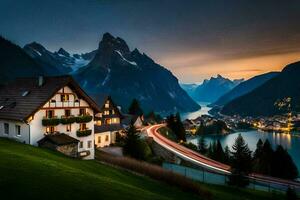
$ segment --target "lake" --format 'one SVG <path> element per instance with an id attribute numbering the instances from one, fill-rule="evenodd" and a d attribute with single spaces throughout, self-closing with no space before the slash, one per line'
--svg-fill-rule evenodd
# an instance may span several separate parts
<path id="1" fill-rule="evenodd" d="M 212 108 L 208 107 L 208 106 L 210 103 L 208 102 L 197 102 L 201 107 L 201 109 L 197 110 L 197 111 L 185 113 L 181 113 L 181 118 L 182 120 L 189 119 L 194 119 L 202 115 L 209 115 L 208 111 Z"/>
<path id="2" fill-rule="evenodd" d="M 256 144 L 260 138 L 264 142 L 267 138 L 274 148 L 279 144 L 286 148 L 289 153 L 293 159 L 298 169 L 300 174 L 300 134 L 298 133 L 284 134 L 286 133 L 276 133 L 266 132 L 255 130 L 250 131 L 242 132 L 238 132 L 226 135 L 211 135 L 205 136 L 206 141 L 209 146 L 210 141 L 211 142 L 215 141 L 219 139 L 223 147 L 227 146 L 231 147 L 239 134 L 243 135 L 242 136 L 248 144 L 249 147 L 253 152 L 256 148 Z M 204 114 L 208 114 L 210 108 L 206 106 L 210 103 L 207 103 L 200 102 L 201 109 L 195 112 L 180 114 L 183 120 L 188 118 L 193 119 Z M 188 142 L 189 141 L 197 145 L 198 139 L 194 137 L 192 138 L 188 138 Z"/>
<path id="3" fill-rule="evenodd" d="M 238 132 L 226 135 L 209 135 L 205 136 L 206 143 L 209 145 L 210 143 L 219 139 L 223 147 L 223 149 L 226 145 L 230 147 L 232 146 L 234 142 L 238 135 L 239 134 L 241 134 L 252 151 L 255 151 L 257 142 L 260 138 L 263 142 L 267 139 L 268 139 L 274 148 L 279 144 L 286 148 L 289 153 L 293 159 L 300 173 L 300 135 L 295 133 L 289 134 L 279 133 L 261 132 L 263 131 L 251 130 L 253 131 L 239 132 Z M 197 145 L 198 139 L 198 137 L 192 137 L 194 138 L 190 138 L 187 140 Z"/>

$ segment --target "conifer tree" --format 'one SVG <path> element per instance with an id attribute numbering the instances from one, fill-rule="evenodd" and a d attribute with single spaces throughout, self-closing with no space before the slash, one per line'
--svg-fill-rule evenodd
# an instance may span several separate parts
<path id="1" fill-rule="evenodd" d="M 137 99 L 133 99 L 131 104 L 128 110 L 128 113 L 132 115 L 136 115 L 140 116 L 143 115 L 143 110 L 141 108 L 139 103 Z"/>
<path id="2" fill-rule="evenodd" d="M 205 155 L 207 153 L 208 149 L 205 139 L 203 136 L 201 136 L 198 141 L 198 149 L 200 153 Z"/>

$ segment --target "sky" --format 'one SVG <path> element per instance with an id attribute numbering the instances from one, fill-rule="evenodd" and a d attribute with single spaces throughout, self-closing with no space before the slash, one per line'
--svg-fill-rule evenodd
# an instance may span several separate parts
<path id="1" fill-rule="evenodd" d="M 205 79 L 219 74 L 232 79 L 247 78 L 270 71 L 280 71 L 286 64 L 300 60 L 300 1 L 268 0 L 211 0 L 207 1 L 193 0 L 62 0 L 0 0 L 0 34 L 18 45 L 22 46 L 33 41 L 39 42 L 52 52 L 62 47 L 71 53 L 84 53 L 96 49 L 103 33 L 108 32 L 125 40 L 131 49 L 137 48 L 151 57 L 158 63 L 171 70 L 180 82 L 188 83 L 201 82 Z"/>

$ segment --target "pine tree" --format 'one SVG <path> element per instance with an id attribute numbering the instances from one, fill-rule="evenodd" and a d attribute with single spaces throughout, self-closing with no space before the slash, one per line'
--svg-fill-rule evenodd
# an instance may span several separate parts
<path id="1" fill-rule="evenodd" d="M 244 176 L 247 176 L 251 171 L 252 161 L 251 152 L 244 140 L 242 136 L 239 133 L 239 136 L 235 139 L 235 143 L 233 144 L 232 149 L 231 156 L 232 154 L 231 161 L 232 174 L 230 177 L 230 184 L 240 186 L 244 186 L 249 184 L 249 180 Z"/>
<path id="2" fill-rule="evenodd" d="M 201 136 L 198 141 L 198 149 L 201 154 L 206 154 L 208 150 L 208 148 L 204 137 L 202 136 Z"/>
<path id="3" fill-rule="evenodd" d="M 216 161 L 218 161 L 224 163 L 225 158 L 225 154 L 223 150 L 222 146 L 219 139 L 218 138 L 215 148 L 215 153 L 214 151 L 215 156 L 214 156 Z"/>
<path id="4" fill-rule="evenodd" d="M 263 151 L 263 143 L 261 139 L 259 139 L 256 145 L 256 149 L 254 153 L 253 159 L 257 159 L 258 158 L 262 155 Z"/>
<path id="5" fill-rule="evenodd" d="M 124 142 L 123 151 L 125 155 L 128 155 L 135 158 L 139 159 L 140 155 L 138 151 L 139 147 L 140 139 L 140 135 L 139 137 L 138 132 L 133 124 L 132 123 L 126 131 L 125 131 L 126 133 L 124 138 Z"/>
<path id="6" fill-rule="evenodd" d="M 177 136 L 177 137 L 179 141 L 183 140 L 181 141 L 186 142 L 186 132 L 181 120 L 180 114 L 178 112 L 175 117 L 175 129 L 174 131 Z"/>
<path id="7" fill-rule="evenodd" d="M 224 150 L 224 155 L 225 155 L 224 159 L 224 163 L 226 164 L 230 164 L 231 157 L 229 148 L 226 144 L 226 146 Z"/>
<path id="8" fill-rule="evenodd" d="M 297 178 L 298 174 L 298 171 L 296 166 L 292 159 L 286 150 L 280 145 L 278 145 L 275 152 L 274 153 L 272 167 L 271 171 L 271 175 L 277 177 L 285 179 L 293 179 Z"/>
<path id="9" fill-rule="evenodd" d="M 141 108 L 139 103 L 137 99 L 133 99 L 131 104 L 128 110 L 128 113 L 132 115 L 136 115 L 140 116 L 143 115 L 143 110 Z"/>

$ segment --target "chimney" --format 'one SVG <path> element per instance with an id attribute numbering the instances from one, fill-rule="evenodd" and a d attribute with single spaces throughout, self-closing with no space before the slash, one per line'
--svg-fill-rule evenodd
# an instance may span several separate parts
<path id="1" fill-rule="evenodd" d="M 44 80 L 43 76 L 39 76 L 38 79 L 38 85 L 39 87 L 43 86 L 44 82 Z"/>

